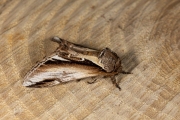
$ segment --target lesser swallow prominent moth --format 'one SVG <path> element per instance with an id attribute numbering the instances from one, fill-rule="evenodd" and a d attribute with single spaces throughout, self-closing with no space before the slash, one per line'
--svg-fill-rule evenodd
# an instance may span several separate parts
<path id="1" fill-rule="evenodd" d="M 66 82 L 83 79 L 83 78 L 104 76 L 109 77 L 110 77 L 113 83 L 116 87 L 120 89 L 120 87 L 117 82 L 115 78 L 115 76 L 121 73 L 125 74 L 129 74 L 129 73 L 122 70 L 121 61 L 120 59 L 115 52 L 111 51 L 108 47 L 102 50 L 97 50 L 85 47 L 69 42 L 58 37 L 54 37 L 53 36 L 52 41 L 56 42 L 60 45 L 59 46 L 51 55 L 46 57 L 41 61 L 36 64 L 26 75 L 24 79 L 23 86 L 32 87 L 45 87 L 52 86 Z"/>

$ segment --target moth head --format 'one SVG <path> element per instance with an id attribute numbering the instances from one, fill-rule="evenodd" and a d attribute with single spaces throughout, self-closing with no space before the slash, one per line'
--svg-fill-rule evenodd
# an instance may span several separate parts
<path id="1" fill-rule="evenodd" d="M 121 63 L 120 59 L 115 52 L 114 52 L 108 48 L 106 48 L 102 50 L 99 56 L 99 61 L 100 59 L 101 65 L 102 63 L 104 67 L 102 68 L 107 72 L 118 72 L 119 70 L 120 68 L 121 70 Z"/>

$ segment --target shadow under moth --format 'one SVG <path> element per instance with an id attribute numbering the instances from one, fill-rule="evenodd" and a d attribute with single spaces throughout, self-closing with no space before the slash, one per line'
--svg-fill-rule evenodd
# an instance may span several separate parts
<path id="1" fill-rule="evenodd" d="M 115 76 L 119 74 L 120 73 L 127 74 L 131 74 L 128 72 L 126 72 L 122 70 L 121 61 L 117 54 L 112 51 L 108 48 L 106 48 L 102 50 L 97 50 L 89 48 L 84 47 L 67 41 L 62 39 L 58 37 L 54 37 L 53 36 L 52 41 L 56 42 L 60 45 L 59 46 L 51 55 L 46 57 L 41 61 L 36 64 L 26 75 L 24 79 L 23 86 L 30 87 L 47 87 L 52 86 L 63 83 L 75 80 L 80 80 L 84 78 L 86 78 L 93 77 L 91 78 L 100 77 L 110 77 L 112 81 L 112 82 L 117 88 L 121 89 L 117 82 Z M 94 83 L 96 79 L 95 80 L 90 83 Z"/>

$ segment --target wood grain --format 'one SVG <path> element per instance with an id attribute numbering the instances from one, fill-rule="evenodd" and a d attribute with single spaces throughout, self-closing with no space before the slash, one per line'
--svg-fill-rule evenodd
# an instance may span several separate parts
<path id="1" fill-rule="evenodd" d="M 87 0 L 1 0 L 0 3 L 0 64 L 0 118 L 3 120 L 33 120 L 45 119 L 52 120 L 105 120 L 149 120 L 153 119 L 160 120 L 178 120 L 180 117 L 180 28 L 180 1 L 178 0 L 122 0 Z M 122 92 L 112 85 L 108 78 L 99 79 L 97 83 L 91 85 L 87 84 L 87 80 L 60 85 L 55 87 L 38 89 L 28 88 L 22 86 L 23 78 L 28 71 L 35 63 L 53 52 L 58 45 L 50 41 L 52 36 L 57 36 L 75 43 L 100 50 L 106 47 L 110 48 L 120 56 L 124 70 L 133 72 L 133 75 L 120 75 L 116 77 L 121 81 Z"/>

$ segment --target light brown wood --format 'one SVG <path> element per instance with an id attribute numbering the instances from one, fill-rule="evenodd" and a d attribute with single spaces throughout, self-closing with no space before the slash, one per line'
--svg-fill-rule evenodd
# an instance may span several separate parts
<path id="1" fill-rule="evenodd" d="M 180 117 L 180 0 L 85 0 L 0 0 L 0 7 L 0 63 L 0 118 L 3 120 L 40 120 L 63 120 L 106 120 L 149 120 L 153 119 L 160 120 L 178 120 Z M 87 84 L 87 79 L 79 82 L 71 82 L 67 84 L 61 85 L 54 87 L 37 89 L 22 87 L 23 78 L 28 71 L 35 63 L 53 52 L 58 45 L 50 41 L 52 36 L 57 36 L 75 43 L 100 50 L 106 47 L 110 48 L 120 56 L 124 70 L 133 72 L 133 75 L 118 75 L 117 77 L 121 82 L 122 91 L 120 91 L 112 85 L 110 80 L 107 78 L 100 79 L 96 84 Z"/>

